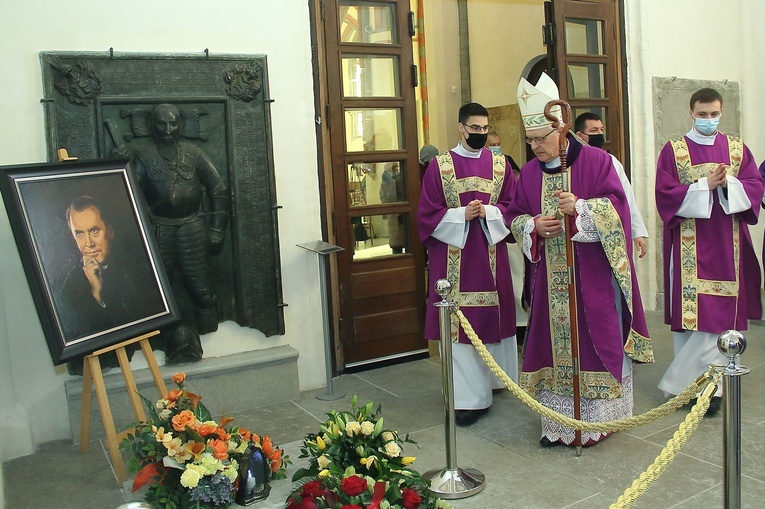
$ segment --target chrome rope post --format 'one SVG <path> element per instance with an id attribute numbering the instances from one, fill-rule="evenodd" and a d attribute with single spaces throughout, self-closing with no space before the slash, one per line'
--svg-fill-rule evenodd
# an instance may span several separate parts
<path id="1" fill-rule="evenodd" d="M 724 509 L 741 509 L 741 503 L 741 376 L 749 373 L 750 369 L 737 364 L 736 360 L 746 349 L 746 339 L 741 332 L 733 330 L 724 331 L 718 338 L 717 345 L 719 351 L 728 358 L 728 364 L 724 366 L 715 366 L 716 370 L 724 375 L 723 380 L 724 411 L 723 416 L 724 482 Z"/>
<path id="2" fill-rule="evenodd" d="M 451 314 L 454 310 L 455 305 L 447 300 L 447 296 L 451 293 L 452 285 L 447 279 L 441 279 L 436 282 L 435 290 L 442 300 L 434 305 L 439 308 L 439 321 L 441 348 L 442 378 L 442 391 L 444 399 L 445 421 L 446 468 L 431 470 L 423 474 L 423 478 L 429 480 L 431 485 L 430 490 L 441 498 L 446 499 L 454 499 L 467 498 L 480 492 L 485 486 L 485 476 L 478 470 L 469 468 L 461 469 L 457 467 L 455 413 L 453 387 L 453 374 L 451 328 Z"/>

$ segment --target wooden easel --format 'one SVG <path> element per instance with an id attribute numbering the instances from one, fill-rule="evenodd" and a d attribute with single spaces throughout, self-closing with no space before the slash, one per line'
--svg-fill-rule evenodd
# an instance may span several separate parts
<path id="1" fill-rule="evenodd" d="M 129 398 L 137 421 L 146 422 L 146 416 L 137 389 L 125 347 L 131 344 L 138 342 L 149 366 L 156 387 L 161 397 L 167 395 L 167 389 L 148 340 L 160 332 L 156 330 L 146 334 L 94 352 L 84 357 L 83 370 L 83 386 L 81 412 L 81 426 L 80 447 L 81 453 L 87 453 L 89 446 L 89 435 L 91 404 L 91 388 L 94 386 L 106 435 L 106 442 L 111 458 L 117 480 L 120 485 L 127 479 L 126 471 L 119 449 L 119 442 L 127 431 L 117 434 L 112 416 L 100 363 L 99 356 L 108 352 L 116 351 L 121 370 L 124 378 Z"/>

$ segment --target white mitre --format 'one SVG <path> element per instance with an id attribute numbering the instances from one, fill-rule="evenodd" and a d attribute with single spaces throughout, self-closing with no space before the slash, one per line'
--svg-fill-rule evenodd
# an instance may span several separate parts
<path id="1" fill-rule="evenodd" d="M 526 130 L 533 130 L 551 126 L 552 122 L 544 116 L 545 105 L 550 101 L 559 99 L 559 92 L 556 84 L 547 74 L 543 72 L 535 86 L 530 84 L 525 78 L 521 78 L 517 91 L 517 97 L 524 128 Z M 562 118 L 560 105 L 556 105 L 551 109 L 551 113 L 560 120 Z"/>

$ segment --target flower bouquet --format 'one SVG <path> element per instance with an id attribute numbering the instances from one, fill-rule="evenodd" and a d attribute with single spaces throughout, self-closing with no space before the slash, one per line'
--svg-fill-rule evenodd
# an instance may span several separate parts
<path id="1" fill-rule="evenodd" d="M 373 411 L 374 402 L 370 401 L 360 408 L 354 396 L 351 411 L 327 413 L 328 420 L 320 426 L 321 433 L 308 435 L 302 442 L 300 458 L 310 458 L 309 467 L 297 470 L 292 481 L 299 481 L 299 487 L 288 497 L 286 509 L 443 509 L 451 507 L 436 497 L 429 489 L 430 483 L 411 467 L 416 457 L 403 455 L 402 446 L 406 443 L 417 445 L 407 434 L 403 439 L 395 431 L 384 428 L 380 405 Z"/>
<path id="2" fill-rule="evenodd" d="M 172 378 L 177 387 L 154 404 L 144 398 L 150 417 L 148 422 L 137 424 L 119 446 L 132 453 L 129 470 L 137 473 L 133 483 L 133 492 L 149 483 L 146 501 L 156 508 L 173 509 L 227 507 L 234 501 L 240 466 L 248 449 L 260 448 L 269 466 L 271 479 L 285 478 L 289 458 L 266 436 L 261 437 L 245 429 L 229 425 L 235 419 L 223 416 L 217 421 L 212 420 L 210 412 L 201 402 L 201 396 L 188 392 L 185 386 L 185 373 L 175 373 Z"/>

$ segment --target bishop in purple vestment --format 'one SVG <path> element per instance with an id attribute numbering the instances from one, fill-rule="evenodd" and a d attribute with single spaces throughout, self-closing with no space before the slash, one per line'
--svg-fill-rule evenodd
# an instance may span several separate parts
<path id="1" fill-rule="evenodd" d="M 526 140 L 537 156 L 522 168 L 506 218 L 514 236 L 531 263 L 526 277 L 530 295 L 530 316 L 520 385 L 543 404 L 559 413 L 573 417 L 575 360 L 572 353 L 571 287 L 575 293 L 578 346 L 580 412 L 582 420 L 595 423 L 632 416 L 632 362 L 653 362 L 653 351 L 646 324 L 632 258 L 630 212 L 624 191 L 609 154 L 597 148 L 585 146 L 570 133 L 564 141 L 568 169 L 561 172 L 560 147 L 562 127 L 555 127 L 543 113 L 545 105 L 558 97 L 557 85 L 544 73 L 535 87 L 523 78 L 518 89 L 519 106 L 526 131 Z M 560 443 L 571 445 L 576 441 L 574 430 L 542 416 L 542 446 Z M 581 445 L 592 445 L 608 435 L 600 432 L 582 432 Z M 566 224 L 572 229 L 573 271 L 568 271 Z M 570 273 L 575 280 L 569 285 Z"/>

